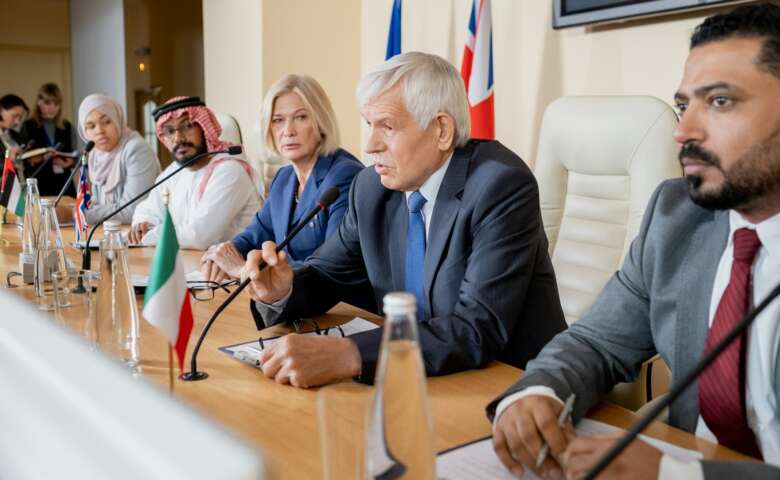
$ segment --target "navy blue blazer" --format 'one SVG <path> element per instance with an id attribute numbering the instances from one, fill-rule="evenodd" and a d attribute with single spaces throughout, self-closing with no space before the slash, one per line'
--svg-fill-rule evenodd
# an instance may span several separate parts
<path id="1" fill-rule="evenodd" d="M 426 370 L 429 375 L 445 374 L 484 366 L 496 358 L 522 368 L 556 334 L 566 328 L 541 216 L 537 185 L 532 172 L 518 156 L 496 141 L 471 140 L 465 146 L 455 150 L 439 190 L 430 222 L 424 266 L 425 319 L 418 323 L 418 333 Z M 322 314 L 342 300 L 376 311 L 386 293 L 405 289 L 405 249 L 408 219 L 408 211 L 404 192 L 385 189 L 374 169 L 365 169 L 358 174 L 349 193 L 349 208 L 337 231 L 294 273 L 292 294 L 281 314 L 269 322 L 280 323 Z M 378 329 L 351 335 L 363 358 L 361 381 L 372 381 L 378 357 L 382 332 Z M 268 326 L 253 302 L 252 312 L 259 329 Z"/>
<path id="2" fill-rule="evenodd" d="M 295 193 L 298 187 L 298 181 L 292 166 L 285 166 L 278 171 L 271 184 L 269 193 L 261 210 L 257 212 L 251 224 L 241 233 L 234 237 L 233 242 L 237 249 L 244 257 L 253 249 L 260 249 L 263 242 L 270 240 L 280 243 L 287 235 L 289 231 L 297 225 L 301 218 L 313 208 L 323 192 L 333 186 L 338 187 L 340 194 L 337 200 L 325 211 L 321 213 L 288 244 L 285 250 L 292 265 L 298 266 L 322 244 L 326 238 L 337 230 L 347 208 L 349 188 L 355 175 L 365 166 L 346 150 L 339 149 L 329 155 L 323 155 L 319 157 L 308 179 L 298 205 L 294 206 Z"/>

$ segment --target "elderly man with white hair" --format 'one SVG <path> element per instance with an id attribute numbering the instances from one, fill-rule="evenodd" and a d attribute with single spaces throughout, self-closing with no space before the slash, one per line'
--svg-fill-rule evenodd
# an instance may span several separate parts
<path id="1" fill-rule="evenodd" d="M 241 276 L 251 278 L 252 311 L 258 328 L 321 314 L 344 299 L 376 311 L 385 293 L 406 290 L 417 296 L 419 341 L 428 376 L 482 367 L 497 359 L 522 367 L 565 325 L 541 219 L 537 185 L 532 173 L 519 157 L 496 141 L 469 140 L 469 115 L 464 86 L 455 67 L 438 56 L 416 52 L 397 55 L 367 74 L 360 82 L 357 93 L 360 110 L 369 132 L 365 150 L 374 167 L 358 173 L 351 187 L 348 210 L 338 230 L 299 268 L 291 269 L 284 253 L 276 254 L 274 242 L 265 242 L 260 250 L 250 251 Z M 301 388 L 352 378 L 372 383 L 382 337 L 379 329 L 345 337 L 288 335 L 265 350 L 260 358 L 264 375 Z M 270 267 L 259 272 L 260 260 L 265 260 Z"/>

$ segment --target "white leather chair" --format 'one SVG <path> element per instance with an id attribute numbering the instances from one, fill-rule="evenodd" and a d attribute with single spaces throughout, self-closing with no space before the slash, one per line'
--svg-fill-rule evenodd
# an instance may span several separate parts
<path id="1" fill-rule="evenodd" d="M 232 115 L 221 113 L 215 113 L 216 119 L 222 128 L 222 132 L 220 136 L 221 140 L 241 145 L 243 143 L 241 131 L 240 127 L 236 119 Z"/>
<path id="2" fill-rule="evenodd" d="M 683 174 L 677 157 L 678 147 L 671 136 L 678 120 L 672 108 L 657 98 L 644 96 L 584 96 L 560 98 L 546 108 L 541 128 L 535 174 L 539 185 L 541 209 L 566 321 L 570 325 L 585 314 L 610 277 L 619 269 L 633 239 L 637 235 L 648 200 L 660 181 Z M 630 389 L 617 387 L 611 399 L 636 411 L 647 399 L 649 382 L 647 371 Z"/>

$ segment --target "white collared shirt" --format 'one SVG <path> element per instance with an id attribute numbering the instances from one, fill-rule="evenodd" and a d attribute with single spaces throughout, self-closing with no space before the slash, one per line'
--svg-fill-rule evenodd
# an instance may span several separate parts
<path id="1" fill-rule="evenodd" d="M 426 245 L 433 211 L 438 192 L 452 158 L 452 152 L 447 159 L 423 184 L 418 190 L 422 196 L 427 200 L 421 210 L 425 225 L 426 237 Z M 409 197 L 414 192 L 405 192 L 405 196 L 408 204 Z"/>
<path id="2" fill-rule="evenodd" d="M 775 300 L 756 318 L 749 331 L 746 388 L 746 408 L 749 426 L 753 431 L 766 462 L 780 466 L 780 408 L 774 390 L 780 343 L 780 300 Z M 762 245 L 757 254 L 752 267 L 752 306 L 759 304 L 775 286 L 780 278 L 780 213 L 756 225 L 750 223 L 732 209 L 729 213 L 730 230 L 728 243 L 720 259 L 714 281 L 709 313 L 709 324 L 711 325 L 718 305 L 729 281 L 733 257 L 733 233 L 740 228 L 755 229 Z M 685 478 L 696 480 L 704 478 L 700 462 L 682 462 L 664 454 L 659 469 L 659 480 Z M 531 394 L 546 395 L 560 400 L 549 387 L 534 386 L 504 398 L 497 406 L 494 425 L 503 411 L 513 402 Z M 707 427 L 703 419 L 699 417 L 695 435 L 717 443 L 716 438 Z"/>

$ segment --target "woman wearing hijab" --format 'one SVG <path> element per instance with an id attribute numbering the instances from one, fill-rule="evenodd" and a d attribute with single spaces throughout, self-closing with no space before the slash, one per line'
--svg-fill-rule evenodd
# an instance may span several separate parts
<path id="1" fill-rule="evenodd" d="M 136 132 L 127 127 L 122 107 L 114 100 L 102 94 L 92 94 L 85 98 L 79 108 L 79 135 L 86 141 L 95 141 L 95 146 L 88 156 L 88 169 L 91 188 L 91 206 L 86 212 L 87 224 L 95 224 L 120 206 L 152 185 L 160 171 L 159 160 L 147 142 Z M 136 203 L 117 214 L 114 218 L 126 224 L 131 222 Z"/>

